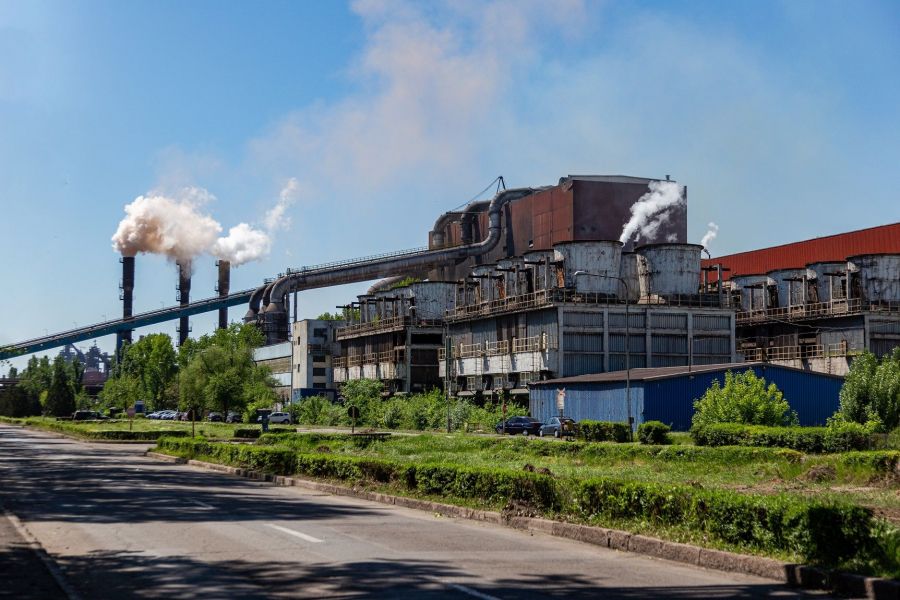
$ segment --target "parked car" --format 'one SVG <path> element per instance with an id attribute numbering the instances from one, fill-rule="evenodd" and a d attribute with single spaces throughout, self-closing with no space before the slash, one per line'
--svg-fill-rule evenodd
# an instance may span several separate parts
<path id="1" fill-rule="evenodd" d="M 505 424 L 505 431 L 509 434 L 521 434 L 525 436 L 538 434 L 543 424 L 540 420 L 530 417 L 520 416 L 522 417 L 513 417 L 507 420 Z M 495 431 L 499 434 L 503 434 L 503 423 L 498 423 L 495 427 Z"/>
<path id="2" fill-rule="evenodd" d="M 221 413 L 216 412 L 212 412 L 207 416 L 206 421 L 209 422 L 223 422 L 223 417 Z"/>
<path id="3" fill-rule="evenodd" d="M 225 422 L 228 423 L 240 423 L 242 420 L 242 414 L 237 412 L 229 412 L 226 417 Z"/>
<path id="4" fill-rule="evenodd" d="M 575 437 L 576 423 L 572 418 L 564 417 L 553 417 L 539 429 L 539 436 L 543 437 L 548 436 L 552 436 L 556 438 L 567 437 Z"/>
<path id="5" fill-rule="evenodd" d="M 167 410 L 166 411 L 162 411 L 159 418 L 162 420 L 174 420 L 177 411 Z"/>
<path id="6" fill-rule="evenodd" d="M 269 414 L 269 424 L 291 424 L 291 417 L 289 413 L 283 412 L 273 412 Z M 261 415 L 257 420 L 259 422 L 263 421 Z"/>

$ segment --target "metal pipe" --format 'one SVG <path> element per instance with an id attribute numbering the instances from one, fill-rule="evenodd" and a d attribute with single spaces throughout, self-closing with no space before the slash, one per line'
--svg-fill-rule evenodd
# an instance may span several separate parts
<path id="1" fill-rule="evenodd" d="M 260 305 L 264 293 L 268 285 L 262 285 L 253 292 L 250 297 L 248 311 L 244 318 L 244 323 L 255 322 L 256 320 L 260 309 Z"/>
<path id="2" fill-rule="evenodd" d="M 399 275 L 386 278 L 379 281 L 374 284 L 368 289 L 367 294 L 373 294 L 380 291 L 387 291 L 394 285 L 403 281 L 408 278 L 417 279 L 423 279 L 427 276 L 427 272 L 419 272 L 417 273 L 410 273 L 403 275 Z"/>
<path id="3" fill-rule="evenodd" d="M 461 239 L 463 243 L 470 243 L 473 239 L 473 223 L 477 215 L 487 209 L 491 206 L 492 200 L 483 200 L 470 203 L 463 212 L 460 222 L 461 232 Z"/>
<path id="4" fill-rule="evenodd" d="M 276 281 L 270 293 L 271 304 L 265 310 L 283 312 L 283 305 L 279 305 L 281 299 L 287 291 L 312 289 L 399 275 L 406 273 L 452 265 L 469 257 L 485 254 L 493 249 L 500 240 L 502 208 L 509 202 L 536 193 L 537 189 L 531 188 L 516 188 L 501 191 L 490 201 L 489 212 L 490 223 L 488 236 L 480 242 L 457 247 L 420 252 L 415 255 L 374 260 L 368 263 L 335 267 L 331 270 L 307 274 L 302 272 L 290 274 Z"/>
<path id="5" fill-rule="evenodd" d="M 448 225 L 463 215 L 463 211 L 449 211 L 442 214 L 436 221 L 432 231 L 432 248 L 438 248 L 445 243 L 445 230 Z"/>

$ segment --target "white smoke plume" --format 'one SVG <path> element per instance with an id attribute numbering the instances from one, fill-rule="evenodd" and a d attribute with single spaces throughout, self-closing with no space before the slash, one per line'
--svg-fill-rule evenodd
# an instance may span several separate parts
<path id="1" fill-rule="evenodd" d="M 636 237 L 643 238 L 648 241 L 653 241 L 661 226 L 669 220 L 669 210 L 685 205 L 683 187 L 674 182 L 666 181 L 651 181 L 648 187 L 650 191 L 642 196 L 630 209 L 632 216 L 624 228 L 620 237 L 621 242 L 626 243 Z"/>
<path id="2" fill-rule="evenodd" d="M 227 237 L 220 237 L 212 246 L 211 253 L 219 259 L 229 261 L 233 267 L 253 261 L 259 260 L 268 255 L 271 249 L 271 238 L 266 232 L 254 229 L 247 223 L 241 223 L 231 228 Z"/>
<path id="3" fill-rule="evenodd" d="M 708 249 L 708 243 L 717 237 L 717 234 L 719 230 L 719 226 L 713 222 L 709 222 L 708 225 L 709 229 L 706 234 L 702 238 L 700 243 L 703 247 Z"/>
<path id="4" fill-rule="evenodd" d="M 174 261 L 190 259 L 207 251 L 215 241 L 222 228 L 220 224 L 208 215 L 201 212 L 202 205 L 215 198 L 202 188 L 184 188 L 174 198 L 159 192 L 150 192 L 145 196 L 141 196 L 125 207 L 126 216 L 120 223 L 112 239 L 114 249 L 125 256 L 134 256 L 139 253 L 161 254 Z"/>
<path id="5" fill-rule="evenodd" d="M 292 218 L 284 216 L 287 208 L 296 202 L 300 195 L 301 190 L 299 181 L 295 178 L 291 178 L 282 190 L 280 194 L 278 203 L 273 208 L 266 212 L 264 219 L 264 225 L 269 232 L 280 230 L 287 231 L 290 227 Z"/>

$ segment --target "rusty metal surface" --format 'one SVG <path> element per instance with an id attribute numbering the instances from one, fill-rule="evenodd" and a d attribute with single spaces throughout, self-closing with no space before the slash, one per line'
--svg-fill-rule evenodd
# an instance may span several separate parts
<path id="1" fill-rule="evenodd" d="M 803 267 L 809 263 L 822 262 L 841 262 L 853 255 L 880 253 L 900 253 L 900 223 L 881 226 L 751 251 L 703 260 L 703 266 L 713 266 L 720 262 L 732 271 L 724 273 L 723 278 L 727 279 L 739 274 L 762 273 L 777 269 Z M 710 275 L 711 281 L 715 281 L 717 275 L 713 271 Z"/>
<path id="2" fill-rule="evenodd" d="M 637 259 L 641 296 L 680 294 L 684 295 L 698 293 L 700 288 L 700 267 L 702 246 L 690 244 L 652 244 L 635 248 Z"/>

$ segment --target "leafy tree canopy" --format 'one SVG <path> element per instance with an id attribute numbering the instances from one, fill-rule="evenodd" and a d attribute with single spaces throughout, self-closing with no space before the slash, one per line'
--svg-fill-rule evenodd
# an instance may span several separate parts
<path id="1" fill-rule="evenodd" d="M 721 423 L 737 423 L 754 425 L 781 426 L 795 424 L 798 418 L 773 382 L 767 387 L 764 379 L 756 376 L 751 368 L 743 372 L 734 373 L 730 371 L 725 373 L 725 386 L 721 387 L 718 380 L 714 381 L 703 397 L 694 403 L 695 412 L 692 423 L 697 426 Z"/>
<path id="2" fill-rule="evenodd" d="M 867 350 L 861 355 L 855 358 L 840 392 L 840 409 L 835 416 L 838 421 L 848 421 L 863 424 L 879 422 L 886 430 L 892 430 L 900 426 L 900 348 L 895 348 L 890 357 L 885 357 L 880 364 L 874 354 Z"/>

